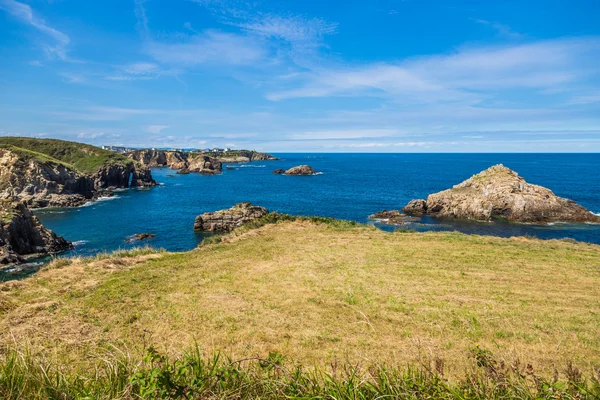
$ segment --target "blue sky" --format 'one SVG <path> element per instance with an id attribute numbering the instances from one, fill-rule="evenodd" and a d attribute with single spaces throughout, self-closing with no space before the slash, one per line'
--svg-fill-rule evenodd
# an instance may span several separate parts
<path id="1" fill-rule="evenodd" d="M 440 0 L 302 1 L 232 0 L 0 0 L 0 134 L 59 138 L 98 144 L 169 147 L 236 147 L 268 151 L 385 152 L 600 152 L 600 1 L 594 0 Z"/>

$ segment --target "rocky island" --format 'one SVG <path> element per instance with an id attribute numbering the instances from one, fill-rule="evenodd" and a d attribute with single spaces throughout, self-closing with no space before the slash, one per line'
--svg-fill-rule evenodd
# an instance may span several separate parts
<path id="1" fill-rule="evenodd" d="M 495 165 L 457 185 L 452 188 L 428 196 L 427 200 L 420 199 L 411 201 L 401 210 L 407 214 L 418 216 L 426 214 L 442 218 L 467 219 L 482 221 L 489 221 L 500 219 L 513 222 L 532 223 L 569 222 L 582 223 L 586 222 L 600 223 L 600 217 L 595 215 L 585 208 L 573 201 L 556 196 L 551 190 L 540 186 L 528 183 L 514 171 L 502 165 Z"/>
<path id="2" fill-rule="evenodd" d="M 25 203 L 19 201 L 5 200 L 0 200 L 0 264 L 4 265 L 24 262 L 26 257 L 32 257 L 53 254 L 72 248 L 72 244 L 43 226 L 27 207 Z"/>
<path id="3" fill-rule="evenodd" d="M 120 188 L 152 186 L 156 185 L 148 168 L 139 163 L 118 154 L 85 144 L 52 139 L 41 139 L 10 137 L 2 137 L 0 141 L 0 198 L 21 200 L 31 207 L 67 207 L 78 206 L 96 198 L 106 195 L 111 189 Z"/>
<path id="4" fill-rule="evenodd" d="M 278 169 L 273 172 L 274 174 L 289 175 L 315 175 L 316 173 L 314 169 L 311 166 L 307 165 L 301 165 L 299 166 L 293 167 L 287 170 L 279 169 Z"/>
<path id="5" fill-rule="evenodd" d="M 264 207 L 256 206 L 249 202 L 246 202 L 237 204 L 230 209 L 213 212 L 208 212 L 200 215 L 195 219 L 194 230 L 199 231 L 222 232 L 229 232 L 236 228 L 241 226 L 251 221 L 262 217 L 268 214 L 268 210 Z"/>

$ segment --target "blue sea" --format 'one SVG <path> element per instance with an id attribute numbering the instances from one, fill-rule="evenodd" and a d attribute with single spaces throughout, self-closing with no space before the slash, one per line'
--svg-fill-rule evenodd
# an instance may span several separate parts
<path id="1" fill-rule="evenodd" d="M 203 235 L 193 231 L 194 217 L 204 212 L 228 208 L 239 202 L 248 201 L 275 211 L 298 215 L 318 215 L 371 223 L 367 216 L 384 209 L 400 209 L 411 199 L 426 198 L 428 194 L 446 189 L 493 165 L 501 163 L 517 172 L 529 182 L 548 187 L 560 196 L 572 199 L 595 213 L 600 213 L 600 154 L 304 154 L 276 154 L 280 161 L 263 161 L 230 165 L 234 170 L 224 169 L 222 174 L 214 176 L 196 174 L 180 175 L 167 168 L 156 168 L 151 172 L 160 185 L 150 189 L 130 189 L 119 192 L 113 197 L 73 209 L 48 209 L 35 211 L 42 223 L 75 244 L 75 249 L 66 255 L 88 255 L 146 244 L 171 251 L 186 251 L 194 248 L 202 241 Z M 600 244 L 600 225 L 584 224 L 558 224 L 542 226 L 508 223 L 486 223 L 440 220 L 425 216 L 414 228 L 420 231 L 441 230 L 507 237 L 529 235 L 545 239 L 567 238 Z M 321 173 L 313 176 L 285 176 L 271 174 L 276 169 L 284 169 L 301 164 L 308 164 Z M 154 238 L 144 242 L 128 243 L 124 240 L 131 235 L 146 232 L 155 234 Z M 388 226 L 379 226 L 383 229 L 394 229 Z"/>

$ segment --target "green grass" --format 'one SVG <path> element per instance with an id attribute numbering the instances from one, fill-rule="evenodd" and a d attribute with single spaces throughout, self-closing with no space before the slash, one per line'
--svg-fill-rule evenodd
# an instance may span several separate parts
<path id="1" fill-rule="evenodd" d="M 120 164 L 125 165 L 133 162 L 126 157 L 91 145 L 54 139 L 40 139 L 16 137 L 2 137 L 0 140 L 0 145 L 9 146 L 20 149 L 20 154 L 36 158 L 43 162 L 53 162 L 63 164 L 83 173 L 92 174 L 104 165 L 113 164 Z"/>
<path id="2" fill-rule="evenodd" d="M 449 381 L 445 378 L 443 361 L 437 360 L 428 365 L 401 367 L 391 365 L 337 362 L 327 367 L 307 368 L 294 363 L 279 353 L 271 353 L 263 358 L 255 357 L 234 360 L 221 355 L 205 356 L 197 346 L 191 350 L 173 358 L 148 347 L 143 359 L 133 359 L 130 355 L 115 348 L 98 356 L 94 370 L 67 371 L 54 361 L 28 352 L 21 353 L 10 350 L 0 356 L 0 396 L 4 399 L 180 399 L 314 399 L 349 400 L 394 398 L 399 399 L 596 399 L 600 396 L 600 382 L 597 376 L 585 377 L 571 365 L 567 365 L 561 380 L 557 373 L 552 377 L 540 376 L 527 365 L 507 366 L 497 361 L 489 351 L 473 348 L 470 355 L 470 367 L 458 381 Z"/>
<path id="3" fill-rule="evenodd" d="M 57 260 L 31 278 L 0 284 L 0 382 L 13 388 L 3 396 L 18 399 L 18 387 L 27 388 L 21 398 L 156 398 L 160 392 L 168 398 L 184 393 L 190 398 L 311 398 L 372 398 L 385 395 L 400 398 L 591 398 L 598 392 L 598 369 L 600 365 L 600 310 L 600 246 L 555 240 L 487 237 L 454 233 L 384 232 L 367 226 L 324 218 L 299 218 L 273 213 L 229 235 L 219 236 L 190 253 L 166 253 L 148 248 L 85 259 Z M 214 362 L 215 353 L 225 355 Z"/>

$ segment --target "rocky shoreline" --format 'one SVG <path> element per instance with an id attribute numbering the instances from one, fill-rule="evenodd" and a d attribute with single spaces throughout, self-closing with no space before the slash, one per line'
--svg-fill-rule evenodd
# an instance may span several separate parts
<path id="1" fill-rule="evenodd" d="M 45 228 L 31 212 L 25 203 L 20 201 L 2 200 L 0 203 L 0 265 L 7 265 L 25 262 L 27 258 L 55 254 L 73 248 L 72 243 L 57 235 L 49 229 Z"/>
<path id="2" fill-rule="evenodd" d="M 126 153 L 127 157 L 138 162 L 147 167 L 167 167 L 177 171 L 180 174 L 194 173 L 209 174 L 218 174 L 222 172 L 223 164 L 230 163 L 242 163 L 254 161 L 277 160 L 277 158 L 269 154 L 252 151 L 240 150 L 221 153 L 188 152 L 161 150 L 151 150 L 145 149 Z"/>
<path id="3" fill-rule="evenodd" d="M 546 188 L 528 183 L 514 171 L 500 164 L 491 167 L 486 170 L 447 190 L 429 195 L 427 200 L 422 199 L 412 200 L 401 210 L 406 214 L 414 216 L 431 215 L 439 218 L 456 219 L 464 219 L 482 221 L 505 220 L 511 222 L 542 224 L 557 222 L 588 223 L 600 223 L 600 217 L 573 201 L 556 196 L 552 191 Z"/>

